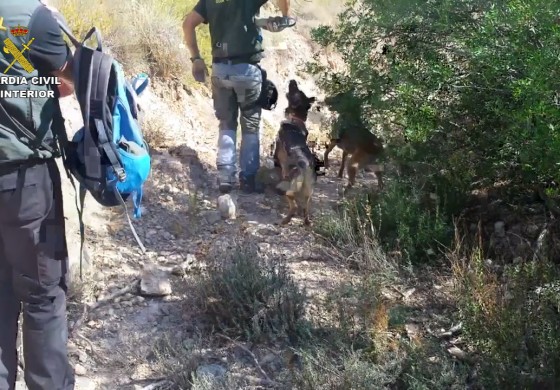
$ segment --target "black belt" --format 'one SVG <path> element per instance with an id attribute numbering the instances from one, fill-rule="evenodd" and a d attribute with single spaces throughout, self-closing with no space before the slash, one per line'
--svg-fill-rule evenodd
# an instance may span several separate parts
<path id="1" fill-rule="evenodd" d="M 241 57 L 233 57 L 217 58 L 213 58 L 212 62 L 215 63 L 230 64 L 234 65 L 239 64 L 245 64 L 245 63 L 254 65 L 258 64 L 258 61 L 251 60 L 251 57 L 245 56 Z"/>

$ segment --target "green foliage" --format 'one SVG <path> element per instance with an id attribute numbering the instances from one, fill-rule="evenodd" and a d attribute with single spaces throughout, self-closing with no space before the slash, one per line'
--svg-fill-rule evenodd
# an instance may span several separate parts
<path id="1" fill-rule="evenodd" d="M 335 27 L 321 27 L 313 31 L 314 38 L 320 45 L 337 47 L 347 65 L 345 72 L 335 73 L 313 61 L 308 70 L 319 74 L 321 86 L 330 94 L 353 90 L 354 104 L 362 108 L 364 122 L 383 130 L 383 136 L 392 148 L 394 158 L 402 162 L 417 161 L 430 168 L 433 180 L 450 188 L 459 197 L 475 185 L 492 185 L 500 179 L 516 185 L 530 186 L 551 180 L 558 180 L 560 143 L 558 99 L 557 92 L 560 88 L 558 49 L 560 37 L 558 21 L 559 1 L 517 0 L 512 1 L 446 0 L 402 0 L 382 1 L 364 0 L 354 2 L 341 14 Z"/>
<path id="2" fill-rule="evenodd" d="M 470 256 L 470 263 L 454 267 L 459 282 L 457 293 L 461 317 L 464 323 L 466 340 L 482 355 L 481 380 L 489 388 L 556 388 L 560 383 L 560 273 L 555 265 L 543 260 L 505 266 L 502 279 L 486 264 L 480 251 L 474 251 Z"/>
<path id="3" fill-rule="evenodd" d="M 358 235 L 344 234 L 352 227 L 361 232 L 374 230 L 387 250 L 399 249 L 410 262 L 426 261 L 428 253 L 436 252 L 451 241 L 450 218 L 465 208 L 467 198 L 472 190 L 500 185 L 512 194 L 520 190 L 530 190 L 560 179 L 560 116 L 558 92 L 560 88 L 560 34 L 560 1 L 518 0 L 355 0 L 339 16 L 337 26 L 323 26 L 312 31 L 314 40 L 322 46 L 337 48 L 347 67 L 337 73 L 315 61 L 308 64 L 308 71 L 319 75 L 319 85 L 335 100 L 329 105 L 343 116 L 360 116 L 360 120 L 386 141 L 389 159 L 398 170 L 381 194 L 359 198 L 354 205 L 345 205 L 341 215 L 345 223 L 318 225 L 322 233 L 335 245 L 345 245 L 349 236 L 359 242 Z M 484 388 L 556 388 L 560 383 L 559 271 L 557 266 L 542 260 L 508 266 L 501 272 L 488 265 L 481 252 L 463 256 L 471 260 L 468 265 L 455 266 L 460 313 L 465 327 L 465 341 L 480 355 L 478 376 Z M 419 357 L 403 370 L 401 388 L 452 388 L 453 370 L 443 379 L 429 373 Z M 558 191 L 548 188 L 546 194 L 558 198 Z M 359 228 L 364 223 L 372 228 Z"/>
<path id="4" fill-rule="evenodd" d="M 235 336 L 241 336 L 254 341 L 268 337 L 277 338 L 297 336 L 302 318 L 305 295 L 292 278 L 286 265 L 277 259 L 267 259 L 260 256 L 257 249 L 251 245 L 240 245 L 228 253 L 222 254 L 211 267 L 210 272 L 201 276 L 198 282 L 198 296 L 200 306 L 213 322 L 216 327 Z"/>
<path id="5" fill-rule="evenodd" d="M 362 267 L 376 272 L 387 271 L 392 267 L 374 247 L 380 244 L 385 251 L 399 251 L 406 265 L 422 263 L 436 258 L 442 249 L 449 246 L 453 237 L 448 217 L 442 209 L 441 202 L 420 190 L 413 181 L 388 181 L 382 193 L 364 192 L 345 202 L 337 214 L 323 216 L 318 220 L 315 228 L 318 233 L 338 248 L 353 247 L 370 247 L 365 255 L 370 258 L 361 260 Z M 384 267 L 372 267 L 380 264 Z"/>

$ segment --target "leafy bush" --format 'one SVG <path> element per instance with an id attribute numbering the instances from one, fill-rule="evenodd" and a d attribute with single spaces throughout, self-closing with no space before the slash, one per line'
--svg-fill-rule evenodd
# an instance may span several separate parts
<path id="1" fill-rule="evenodd" d="M 558 9 L 556 2 L 529 1 L 433 0 L 429 1 L 407 0 L 377 1 L 350 1 L 335 27 L 323 26 L 314 30 L 314 38 L 320 45 L 336 47 L 346 62 L 346 70 L 336 74 L 316 61 L 310 63 L 309 70 L 319 74 L 321 86 L 330 94 L 353 91 L 353 104 L 361 107 L 363 120 L 383 136 L 390 146 L 394 158 L 404 164 L 415 162 L 411 174 L 427 174 L 441 196 L 459 200 L 474 186 L 491 186 L 500 181 L 527 188 L 560 179 L 558 172 L 560 145 L 558 98 L 559 85 L 557 48 L 560 38 L 557 19 Z"/>
<path id="2" fill-rule="evenodd" d="M 225 332 L 255 340 L 269 336 L 280 337 L 292 337 L 297 335 L 300 322 L 303 317 L 305 298 L 304 293 L 290 276 L 288 268 L 280 260 L 263 258 L 253 245 L 239 245 L 230 252 L 216 259 L 209 272 L 201 277 L 197 286 L 199 303 L 214 325 Z"/>
<path id="3" fill-rule="evenodd" d="M 440 250 L 451 243 L 452 233 L 449 222 L 449 217 L 445 215 L 436 199 L 430 199 L 429 195 L 417 189 L 413 182 L 401 181 L 390 181 L 382 193 L 364 192 L 343 203 L 337 215 L 329 215 L 321 217 L 315 227 L 317 232 L 338 248 L 342 249 L 358 261 L 360 268 L 376 272 L 383 271 L 391 273 L 395 270 L 394 265 L 380 249 L 378 240 L 385 251 L 396 251 L 400 253 L 406 265 L 415 264 L 433 259 Z"/>
<path id="4" fill-rule="evenodd" d="M 466 340 L 481 356 L 481 381 L 489 388 L 556 388 L 560 383 L 560 272 L 557 266 L 546 260 L 523 262 L 508 265 L 500 273 L 485 261 L 483 254 L 478 248 L 462 256 L 457 256 L 454 260 L 454 271 L 457 282 L 457 294 L 460 312 L 464 324 Z"/>

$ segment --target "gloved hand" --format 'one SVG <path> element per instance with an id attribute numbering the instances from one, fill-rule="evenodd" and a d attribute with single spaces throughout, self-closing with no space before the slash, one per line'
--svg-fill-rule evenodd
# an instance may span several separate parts
<path id="1" fill-rule="evenodd" d="M 209 75 L 208 70 L 205 63 L 203 59 L 195 59 L 192 64 L 192 74 L 195 80 L 202 83 L 205 82 L 207 76 Z"/>

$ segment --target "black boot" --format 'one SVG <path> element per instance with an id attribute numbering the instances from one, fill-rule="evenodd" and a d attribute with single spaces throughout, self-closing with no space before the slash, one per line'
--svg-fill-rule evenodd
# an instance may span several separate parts
<path id="1" fill-rule="evenodd" d="M 264 188 L 262 184 L 257 181 L 255 175 L 243 176 L 241 174 L 240 179 L 240 190 L 244 193 L 248 194 L 253 193 L 262 193 L 264 192 Z"/>

